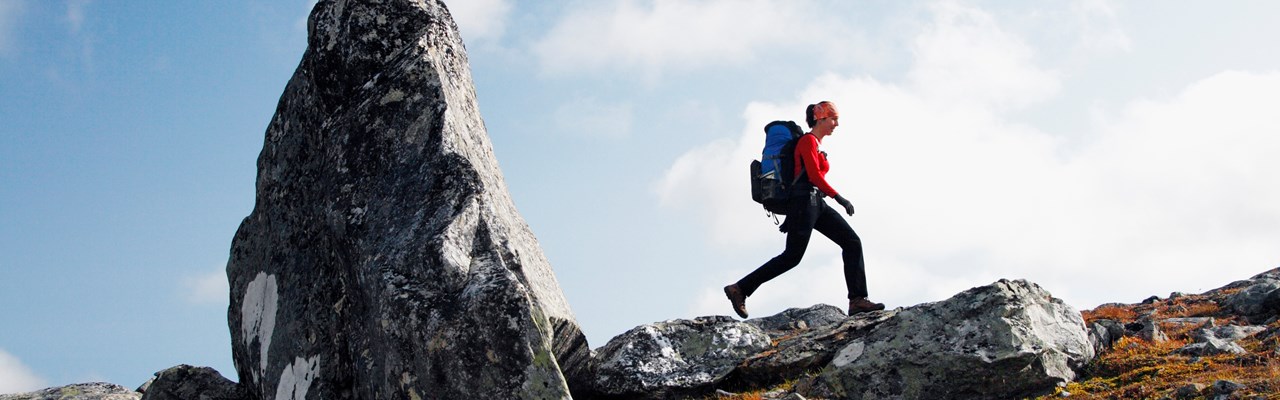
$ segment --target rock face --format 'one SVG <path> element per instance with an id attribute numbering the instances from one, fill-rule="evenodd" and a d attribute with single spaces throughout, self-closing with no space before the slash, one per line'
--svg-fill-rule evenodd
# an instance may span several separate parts
<path id="1" fill-rule="evenodd" d="M 1248 326 L 1229 325 L 1211 328 L 1201 328 L 1190 334 L 1194 342 L 1175 350 L 1176 353 L 1194 356 L 1202 356 L 1222 354 L 1244 354 L 1248 352 L 1235 342 L 1241 339 L 1257 334 L 1266 330 L 1265 326 Z"/>
<path id="2" fill-rule="evenodd" d="M 805 308 L 791 308 L 773 316 L 751 319 L 744 321 L 763 330 L 775 339 L 785 336 L 797 330 L 813 329 L 840 323 L 846 319 L 845 311 L 829 304 L 820 304 Z"/>
<path id="3" fill-rule="evenodd" d="M 1248 280 L 1236 282 L 1216 291 L 1220 292 L 1226 289 L 1240 288 L 1241 290 L 1226 296 L 1221 302 L 1222 306 L 1257 323 L 1264 323 L 1280 314 L 1280 267 L 1257 275 Z"/>
<path id="4" fill-rule="evenodd" d="M 599 362 L 594 395 L 601 397 L 645 398 L 658 399 L 679 397 L 710 391 L 714 385 L 724 380 L 737 364 L 750 355 L 767 349 L 770 345 L 770 337 L 759 328 L 726 316 L 715 316 L 688 320 L 674 320 L 640 326 L 614 338 L 597 352 Z"/>
<path id="5" fill-rule="evenodd" d="M 1051 391 L 1057 384 L 1075 379 L 1077 371 L 1094 357 L 1095 349 L 1080 313 L 1031 282 L 1002 280 L 993 284 L 968 290 L 945 301 L 845 317 L 837 307 L 825 305 L 789 310 L 773 316 L 741 322 L 725 316 L 669 321 L 641 326 L 613 339 L 597 352 L 596 398 L 670 399 L 706 396 L 715 391 L 757 390 L 795 379 L 794 389 L 764 398 L 780 398 L 793 394 L 818 398 L 865 399 L 992 399 L 1019 398 Z"/>
<path id="6" fill-rule="evenodd" d="M 240 386 L 224 377 L 215 370 L 208 367 L 195 367 L 183 364 L 156 373 L 154 378 L 146 383 L 138 391 L 143 392 L 142 400 L 186 400 L 190 399 L 209 400 L 242 400 L 248 398 Z"/>
<path id="7" fill-rule="evenodd" d="M 94 383 L 85 383 L 49 388 L 27 393 L 4 395 L 0 393 L 0 400 L 137 400 L 142 397 L 142 393 L 112 383 L 96 382 Z"/>
<path id="8" fill-rule="evenodd" d="M 838 308 L 829 305 L 814 306 L 807 310 L 822 310 L 825 315 L 834 316 L 828 311 L 838 311 L 840 319 L 831 323 L 800 327 L 786 331 L 770 331 L 781 333 L 774 336 L 774 346 L 767 350 L 750 356 L 739 365 L 731 380 L 739 386 L 768 386 L 798 377 L 810 371 L 821 369 L 830 363 L 838 351 L 853 340 L 866 336 L 873 328 L 895 316 L 898 312 L 894 310 L 864 313 L 847 318 Z M 815 313 L 789 314 L 792 309 L 771 318 L 790 315 L 794 317 L 794 325 L 807 325 Z"/>
<path id="9" fill-rule="evenodd" d="M 994 399 L 1017 398 L 1050 390 L 1058 383 L 1074 380 L 1077 370 L 1094 357 L 1094 352 L 1080 313 L 1035 284 L 1024 281 L 1001 280 L 991 285 L 971 289 L 944 301 L 907 308 L 874 328 L 865 336 L 854 340 L 840 350 L 818 378 L 812 392 L 821 397 L 857 399 Z"/>
<path id="10" fill-rule="evenodd" d="M 259 158 L 256 205 L 235 234 L 227 269 L 232 294 L 228 318 L 239 381 L 252 399 L 365 399 L 474 398 L 541 399 L 569 398 L 569 388 L 589 370 L 590 351 L 537 241 L 511 201 L 479 113 L 466 54 L 451 16 L 440 0 L 319 1 L 309 17 L 308 48 L 280 100 Z"/>

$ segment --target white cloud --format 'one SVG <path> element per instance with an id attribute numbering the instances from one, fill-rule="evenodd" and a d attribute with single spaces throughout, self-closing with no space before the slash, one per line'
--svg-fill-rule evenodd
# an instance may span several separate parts
<path id="1" fill-rule="evenodd" d="M 37 375 L 28 367 L 21 362 L 21 360 L 0 348 L 0 393 L 17 393 L 33 391 L 46 387 L 46 381 Z"/>
<path id="2" fill-rule="evenodd" d="M 0 56 L 10 54 L 14 49 L 15 44 L 13 37 L 17 22 L 24 8 L 24 2 L 21 0 L 14 0 L 12 1 L 0 1 Z"/>
<path id="3" fill-rule="evenodd" d="M 186 300 L 193 304 L 216 305 L 227 305 L 230 297 L 229 285 L 224 268 L 217 269 L 197 276 L 191 276 L 184 279 L 182 285 L 186 293 L 184 293 Z"/>
<path id="4" fill-rule="evenodd" d="M 793 101 L 779 104 L 755 103 L 746 107 L 741 137 L 706 144 L 679 157 L 655 188 L 663 205 L 690 211 L 710 230 L 710 242 L 732 251 L 780 245 L 782 238 L 746 194 L 745 166 L 764 145 L 760 127 L 772 118 L 800 119 L 806 103 L 824 99 L 835 101 L 842 111 L 842 126 L 822 144 L 834 164 L 829 179 L 860 211 L 849 219 L 867 245 L 867 271 L 872 297 L 897 306 L 942 299 L 966 288 L 1005 278 L 1029 278 L 1080 308 L 1108 301 L 1137 301 L 1150 294 L 1207 290 L 1278 265 L 1280 214 L 1280 138 L 1280 73 L 1225 72 L 1204 78 L 1169 98 L 1131 101 L 1128 106 L 1102 115 L 1090 129 L 1069 142 L 1046 132 L 1050 129 L 1016 122 L 1018 108 L 1052 99 L 1061 83 L 1058 72 L 1035 65 L 1031 49 L 980 11 L 944 2 L 914 42 L 915 63 L 906 82 L 894 85 L 866 77 L 831 74 L 818 78 Z M 845 296 L 836 248 L 819 237 L 801 266 L 762 288 L 749 303 L 755 312 L 823 302 L 838 304 Z M 726 313 L 727 307 L 719 286 L 745 275 L 750 268 L 726 269 L 692 307 L 695 312 Z"/>
<path id="5" fill-rule="evenodd" d="M 814 38 L 849 37 L 848 25 L 833 20 L 811 1 L 736 0 L 684 1 L 660 0 L 618 0 L 609 2 L 592 2 L 573 9 L 532 47 L 544 71 L 555 73 L 569 73 L 586 70 L 619 69 L 629 73 L 638 71 L 651 78 L 659 76 L 666 70 L 686 70 L 737 64 L 758 59 L 766 49 L 832 47 L 836 40 L 813 40 Z M 841 49 L 831 48 L 829 52 L 842 53 Z"/>
<path id="6" fill-rule="evenodd" d="M 510 0 L 463 0 L 448 3 L 448 8 L 458 26 L 464 40 L 468 43 L 486 40 L 495 40 L 503 36 L 507 19 L 512 7 Z"/>
<path id="7" fill-rule="evenodd" d="M 1121 26 L 1117 13 L 1111 2 L 1104 0 L 1089 0 L 1085 1 L 1072 2 L 1071 7 L 1077 19 L 1077 24 L 1081 29 L 1077 46 L 1090 52 L 1109 51 L 1115 50 L 1124 51 L 1130 51 L 1133 43 Z"/>
<path id="8" fill-rule="evenodd" d="M 913 49 L 915 65 L 909 75 L 915 90 L 928 100 L 944 102 L 948 104 L 965 103 L 998 107 L 1019 107 L 1042 100 L 1058 91 L 1058 73 L 1035 67 L 1033 50 L 1018 37 L 1001 29 L 992 16 L 980 10 L 966 7 L 954 2 L 940 2 L 932 7 L 935 21 L 916 37 Z"/>
<path id="9" fill-rule="evenodd" d="M 554 113 L 554 120 L 558 128 L 563 132 L 579 136 L 605 138 L 621 138 L 630 136 L 633 119 L 632 105 L 626 103 L 616 104 L 606 103 L 594 98 L 579 98 L 561 105 Z"/>
<path id="10" fill-rule="evenodd" d="M 85 19 L 85 9 L 91 1 L 87 0 L 72 0 L 67 3 L 67 12 L 66 17 L 72 35 L 78 35 L 81 31 L 83 27 Z"/>

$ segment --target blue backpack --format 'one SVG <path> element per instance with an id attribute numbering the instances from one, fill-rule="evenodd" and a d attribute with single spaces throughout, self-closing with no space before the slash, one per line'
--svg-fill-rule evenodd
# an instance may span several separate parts
<path id="1" fill-rule="evenodd" d="M 793 121 L 773 121 L 765 126 L 766 141 L 761 160 L 753 160 L 750 164 L 752 199 L 764 206 L 765 210 L 773 214 L 786 215 L 791 188 L 798 180 L 794 173 L 795 157 L 795 147 L 798 140 L 805 132 Z"/>

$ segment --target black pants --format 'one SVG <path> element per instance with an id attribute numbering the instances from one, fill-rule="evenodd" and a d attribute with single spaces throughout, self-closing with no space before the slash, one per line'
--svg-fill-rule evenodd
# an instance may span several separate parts
<path id="1" fill-rule="evenodd" d="M 736 283 L 746 296 L 750 296 L 762 284 L 797 266 L 802 259 L 814 229 L 841 247 L 845 278 L 849 298 L 867 297 L 866 281 L 862 246 L 860 239 L 844 218 L 817 195 L 793 196 L 789 205 L 787 218 L 784 224 L 787 234 L 785 250 Z"/>

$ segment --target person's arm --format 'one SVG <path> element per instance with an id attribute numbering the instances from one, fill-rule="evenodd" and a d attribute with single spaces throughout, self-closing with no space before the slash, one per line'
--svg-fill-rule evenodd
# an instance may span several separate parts
<path id="1" fill-rule="evenodd" d="M 803 166 L 804 171 L 810 182 L 817 188 L 825 194 L 831 197 L 835 197 L 839 196 L 835 189 L 826 181 L 823 172 L 819 170 L 818 161 L 820 156 L 816 138 L 811 135 L 806 135 L 797 142 L 796 154 Z"/>

